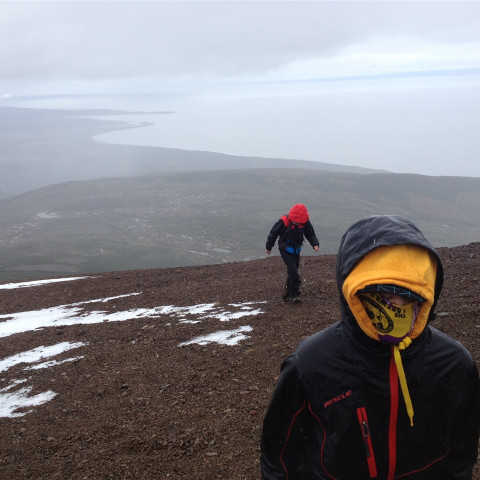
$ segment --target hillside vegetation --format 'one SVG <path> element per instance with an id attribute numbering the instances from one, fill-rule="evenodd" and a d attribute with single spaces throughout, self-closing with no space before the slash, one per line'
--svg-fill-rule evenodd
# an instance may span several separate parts
<path id="1" fill-rule="evenodd" d="M 242 261 L 263 257 L 266 236 L 273 223 L 295 203 L 306 203 L 321 244 L 320 251 L 325 254 L 336 253 L 341 236 L 348 226 L 360 218 L 374 214 L 393 214 L 407 217 L 419 226 L 435 246 L 450 246 L 463 245 L 480 239 L 480 178 L 442 177 L 396 174 L 361 174 L 279 168 L 173 173 L 136 177 L 61 183 L 0 201 L 0 279 L 10 280 L 92 272 L 195 265 Z M 307 243 L 303 253 L 309 255 L 314 252 Z"/>

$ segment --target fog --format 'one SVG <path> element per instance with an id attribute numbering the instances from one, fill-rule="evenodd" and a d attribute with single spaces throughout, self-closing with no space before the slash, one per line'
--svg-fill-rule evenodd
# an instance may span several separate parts
<path id="1" fill-rule="evenodd" d="M 480 176 L 479 162 L 480 140 L 474 129 L 480 119 L 480 4 L 476 2 L 400 2 L 202 1 L 81 1 L 0 2 L 0 107 L 29 107 L 37 109 L 89 109 L 110 108 L 146 112 L 171 111 L 171 115 L 141 115 L 128 118 L 132 122 L 152 121 L 155 126 L 125 130 L 103 136 L 103 127 L 78 132 L 61 150 L 56 143 L 62 130 L 48 129 L 43 140 L 39 132 L 20 125 L 14 136 L 0 135 L 0 185 L 8 175 L 15 175 L 27 158 L 36 161 L 34 143 L 39 142 L 52 163 L 51 167 L 20 172 L 27 184 L 32 176 L 63 170 L 66 175 L 96 160 L 86 154 L 72 167 L 68 147 L 79 153 L 75 140 L 93 137 L 98 141 L 219 152 L 228 154 L 300 159 L 431 175 Z M 31 149 L 27 152 L 21 143 L 28 142 Z M 66 176 L 53 175 L 52 182 Z"/>

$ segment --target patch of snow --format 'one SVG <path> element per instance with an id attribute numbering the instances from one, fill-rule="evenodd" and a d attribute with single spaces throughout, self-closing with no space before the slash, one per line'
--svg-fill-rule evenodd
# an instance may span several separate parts
<path id="1" fill-rule="evenodd" d="M 87 345 L 86 343 L 79 342 L 75 343 L 71 342 L 64 342 L 47 347 L 43 346 L 37 347 L 31 350 L 8 357 L 0 361 L 0 372 L 3 372 L 16 365 L 22 363 L 34 363 L 40 360 L 55 356 L 72 349 Z"/>
<path id="2" fill-rule="evenodd" d="M 231 346 L 237 344 L 242 340 L 250 338 L 242 332 L 247 332 L 252 331 L 252 327 L 248 326 L 243 326 L 237 329 L 228 331 L 220 331 L 216 332 L 206 335 L 198 337 L 186 342 L 180 343 L 179 346 L 185 346 L 193 344 L 206 345 L 210 343 L 215 343 L 227 345 Z"/>
<path id="3" fill-rule="evenodd" d="M 37 217 L 43 219 L 53 219 L 62 218 L 62 215 L 58 214 L 54 212 L 41 212 L 37 214 Z"/>
<path id="4" fill-rule="evenodd" d="M 29 371 L 27 370 L 37 370 L 45 368 L 49 368 L 55 366 L 74 361 L 84 358 L 84 355 L 76 357 L 70 358 L 68 358 L 60 361 L 54 360 L 46 362 L 41 363 L 33 366 L 27 367 L 23 370 Z"/>
<path id="5" fill-rule="evenodd" d="M 84 279 L 89 278 L 95 278 L 93 277 L 71 277 L 67 278 L 63 278 L 51 279 L 32 281 L 25 282 L 13 283 L 4 284 L 0 285 L 0 289 L 8 289 L 25 288 L 43 285 L 51 283 L 66 282 Z"/>
<path id="6" fill-rule="evenodd" d="M 262 304 L 266 304 L 268 302 L 264 301 L 249 301 L 251 302 L 234 303 L 228 304 L 231 306 L 245 308 L 249 308 L 250 305 Z"/>
<path id="7" fill-rule="evenodd" d="M 93 324 L 105 322 L 118 322 L 138 318 L 155 318 L 162 315 L 176 316 L 183 323 L 192 319 L 187 319 L 187 315 L 194 316 L 200 316 L 200 320 L 207 318 L 216 318 L 224 321 L 264 313 L 259 309 L 244 309 L 240 312 L 229 312 L 217 306 L 213 303 L 181 307 L 168 306 L 149 308 L 142 308 L 113 312 L 107 312 L 98 310 L 86 311 L 81 307 L 86 304 L 93 303 L 104 303 L 115 299 L 140 294 L 137 292 L 129 294 L 87 301 L 47 308 L 39 310 L 0 315 L 0 338 L 16 334 L 48 327 L 69 326 L 79 324 Z"/>
<path id="8" fill-rule="evenodd" d="M 134 293 L 90 300 L 32 311 L 22 312 L 0 315 L 0 338 L 11 335 L 53 326 L 68 326 L 78 324 L 88 324 L 125 321 L 136 318 L 157 318 L 163 316 L 176 319 L 178 324 L 189 323 L 198 323 L 206 319 L 216 319 L 222 322 L 263 313 L 261 309 L 253 307 L 257 304 L 266 302 L 248 302 L 228 305 L 240 310 L 232 311 L 215 303 L 207 303 L 177 307 L 172 305 L 160 306 L 152 308 L 141 308 L 112 312 L 98 310 L 86 311 L 84 305 L 95 303 L 106 303 L 117 299 L 142 294 L 134 291 Z M 49 346 L 41 346 L 0 360 L 0 373 L 25 362 L 24 372 L 56 366 L 66 362 L 70 362 L 83 358 L 82 356 L 58 360 L 52 358 L 64 352 L 89 345 L 85 343 L 64 342 Z M 54 398 L 57 394 L 51 390 L 35 395 L 30 395 L 33 387 L 26 385 L 19 389 L 19 385 L 26 383 L 28 379 L 12 380 L 8 386 L 0 390 L 0 417 L 17 417 L 29 413 L 33 407 L 43 404 Z M 178 345 L 185 346 L 193 344 L 206 345 L 212 343 L 235 345 L 249 337 L 244 333 L 252 331 L 252 326 L 243 326 L 233 330 L 216 332 L 198 337 Z M 0 288 L 22 288 L 51 282 L 73 280 L 90 277 L 74 277 L 67 279 L 59 279 L 3 285 Z M 172 327 L 172 322 L 165 322 L 166 326 Z"/>
<path id="9" fill-rule="evenodd" d="M 127 297 L 132 296 L 140 295 L 142 293 L 138 292 L 134 292 L 134 293 L 118 295 L 118 296 L 109 297 L 91 300 L 70 304 L 71 306 L 75 306 L 93 303 L 104 303 L 109 302 L 109 301 Z M 64 305 L 67 306 L 69 305 Z"/>
<path id="10" fill-rule="evenodd" d="M 158 313 L 163 314 L 167 314 L 171 316 L 175 316 L 179 318 L 180 323 L 199 323 L 201 320 L 211 318 L 224 322 L 248 316 L 258 315 L 264 312 L 260 309 L 254 309 L 247 304 L 232 304 L 230 305 L 241 309 L 241 311 L 231 312 L 213 303 L 206 304 L 200 304 L 192 306 L 182 307 L 167 306 L 163 307 L 157 307 Z M 195 316 L 199 316 L 197 320 L 186 319 L 188 315 Z"/>
<path id="11" fill-rule="evenodd" d="M 242 318 L 246 316 L 259 315 L 257 314 L 263 313 L 261 309 L 251 310 L 253 309 L 244 309 L 241 311 L 235 312 L 231 312 L 221 311 L 204 316 L 203 318 L 213 318 L 217 319 L 222 322 L 226 322 L 231 320 L 236 319 Z"/>
<path id="12" fill-rule="evenodd" d="M 25 387 L 13 392 L 5 391 L 5 389 L 0 390 L 0 417 L 20 417 L 30 412 L 32 407 L 40 405 L 50 401 L 58 394 L 52 391 L 47 391 L 30 397 L 29 394 L 34 387 Z M 17 410 L 29 408 L 31 409 L 21 412 L 17 412 Z"/>
<path id="13" fill-rule="evenodd" d="M 53 399 L 57 394 L 51 390 L 32 396 L 29 395 L 34 387 L 26 386 L 17 390 L 12 390 L 19 385 L 27 382 L 27 379 L 12 380 L 9 385 L 0 390 L 0 417 L 20 417 L 30 412 L 32 407 L 40 405 Z M 88 345 L 85 343 L 62 342 L 58 344 L 47 347 L 43 346 L 5 358 L 0 363 L 0 372 L 3 372 L 19 364 L 26 363 L 32 364 L 44 359 L 58 355 L 66 351 Z M 25 367 L 24 370 L 29 370 L 41 368 L 47 368 L 54 365 L 75 360 L 75 358 L 59 361 L 53 361 L 45 362 L 32 366 Z M 20 412 L 17 411 L 20 409 L 31 409 Z"/>

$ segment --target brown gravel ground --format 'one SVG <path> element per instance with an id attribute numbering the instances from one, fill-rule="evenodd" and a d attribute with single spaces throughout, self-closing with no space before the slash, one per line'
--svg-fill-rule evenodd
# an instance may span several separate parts
<path id="1" fill-rule="evenodd" d="M 35 310 L 125 294 L 140 293 L 108 302 L 85 304 L 84 309 L 113 312 L 170 305 L 181 306 L 215 303 L 215 308 L 242 309 L 230 304 L 246 302 L 266 302 L 252 305 L 264 313 L 223 322 L 216 318 L 207 318 L 198 323 L 187 323 L 168 315 L 86 325 L 56 326 L 0 338 L 1 359 L 34 348 L 69 341 L 89 344 L 76 350 L 77 360 L 48 368 L 28 371 L 31 395 L 51 390 L 58 394 L 55 398 L 20 417 L 0 419 L 0 479 L 86 479 L 259 479 L 259 447 L 262 421 L 283 359 L 294 350 L 299 340 L 338 320 L 339 312 L 335 275 L 335 255 L 302 258 L 303 300 L 299 305 L 286 304 L 280 298 L 285 269 L 278 256 L 255 261 L 208 266 L 106 273 L 75 281 L 1 291 L 0 315 Z M 445 285 L 437 310 L 439 314 L 435 326 L 463 343 L 479 363 L 480 298 L 478 291 L 480 268 L 480 242 L 466 246 L 438 249 L 445 263 Z M 252 327 L 247 338 L 232 346 L 218 344 L 178 346 L 181 342 L 216 331 L 233 329 L 247 325 Z M 7 387 L 12 380 L 25 377 L 24 364 L 15 366 L 0 374 L 0 389 Z M 72 357 L 69 351 L 59 358 Z M 473 478 L 480 480 L 478 468 Z"/>

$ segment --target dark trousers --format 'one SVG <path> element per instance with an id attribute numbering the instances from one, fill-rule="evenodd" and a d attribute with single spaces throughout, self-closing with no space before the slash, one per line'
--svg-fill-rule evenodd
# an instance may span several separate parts
<path id="1" fill-rule="evenodd" d="M 301 280 L 298 271 L 300 260 L 300 255 L 292 254 L 288 252 L 283 249 L 280 249 L 280 253 L 283 260 L 287 268 L 287 280 L 286 285 L 288 289 L 290 297 L 295 297 L 300 296 L 300 290 Z"/>

